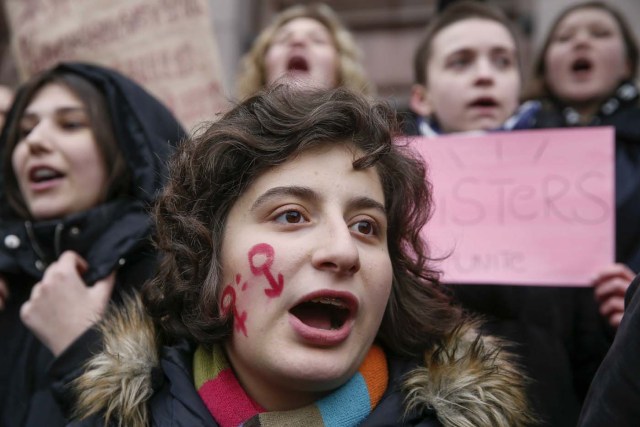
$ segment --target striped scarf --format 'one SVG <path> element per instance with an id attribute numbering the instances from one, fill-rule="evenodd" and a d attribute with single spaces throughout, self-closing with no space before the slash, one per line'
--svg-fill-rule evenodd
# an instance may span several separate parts
<path id="1" fill-rule="evenodd" d="M 356 426 L 366 419 L 379 402 L 387 387 L 388 379 L 388 372 L 385 354 L 379 346 L 372 346 L 358 371 L 349 381 L 329 395 L 308 406 L 291 411 L 267 412 L 248 396 L 238 381 L 229 363 L 221 346 L 215 346 L 212 352 L 199 346 L 194 355 L 194 381 L 199 394 L 215 420 L 222 427 L 245 427 L 303 425 L 307 427 L 337 427 Z"/>

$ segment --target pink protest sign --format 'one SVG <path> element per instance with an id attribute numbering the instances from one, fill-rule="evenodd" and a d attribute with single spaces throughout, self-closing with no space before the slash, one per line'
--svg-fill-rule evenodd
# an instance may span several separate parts
<path id="1" fill-rule="evenodd" d="M 603 128 L 557 129 L 440 137 L 431 139 L 418 137 L 410 142 L 426 160 L 434 191 L 435 213 L 423 231 L 434 257 L 450 255 L 439 266 L 444 273 L 443 280 L 449 283 L 475 283 L 541 285 L 586 286 L 597 271 L 614 262 L 615 211 L 614 184 L 614 129 Z"/>

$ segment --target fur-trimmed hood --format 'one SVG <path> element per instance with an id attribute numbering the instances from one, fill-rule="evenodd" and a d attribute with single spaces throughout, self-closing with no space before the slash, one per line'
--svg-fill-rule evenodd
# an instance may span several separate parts
<path id="1" fill-rule="evenodd" d="M 530 425 L 533 419 L 529 412 L 525 394 L 525 381 L 511 355 L 503 350 L 499 339 L 478 336 L 476 323 L 467 323 L 456 329 L 443 345 L 425 354 L 424 365 L 409 372 L 402 378 L 405 412 L 435 411 L 439 422 L 446 427 L 509 427 Z M 152 321 L 144 313 L 139 299 L 131 298 L 120 309 L 114 309 L 104 319 L 99 326 L 103 339 L 103 350 L 88 362 L 86 372 L 72 384 L 78 398 L 75 416 L 81 419 L 98 415 L 118 425 L 135 426 L 148 426 L 151 417 L 147 403 L 154 392 L 154 375 L 161 363 L 156 334 Z"/>

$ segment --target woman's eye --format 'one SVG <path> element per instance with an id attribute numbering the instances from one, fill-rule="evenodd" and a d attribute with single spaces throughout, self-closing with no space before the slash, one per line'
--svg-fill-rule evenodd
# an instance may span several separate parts
<path id="1" fill-rule="evenodd" d="M 276 222 L 287 224 L 295 224 L 304 222 L 305 220 L 304 216 L 298 211 L 292 210 L 284 212 L 279 215 L 275 218 Z"/>
<path id="2" fill-rule="evenodd" d="M 509 68 L 512 64 L 512 59 L 506 56 L 499 56 L 494 59 L 494 62 L 499 69 L 504 69 Z"/>
<path id="3" fill-rule="evenodd" d="M 294 36 L 293 32 L 287 31 L 281 31 L 277 33 L 276 33 L 273 38 L 271 42 L 271 44 L 288 44 Z"/>
<path id="4" fill-rule="evenodd" d="M 569 41 L 572 38 L 573 34 L 574 33 L 566 32 L 561 32 L 556 35 L 553 40 L 556 42 L 560 42 L 561 43 Z"/>
<path id="5" fill-rule="evenodd" d="M 71 130 L 71 131 L 84 128 L 88 126 L 87 125 L 86 121 L 72 120 L 67 120 L 65 121 L 61 121 L 59 124 L 60 128 L 64 129 L 65 130 Z"/>
<path id="6" fill-rule="evenodd" d="M 29 134 L 33 129 L 33 127 L 28 127 L 24 126 L 20 128 L 19 132 L 20 138 L 24 138 L 29 135 Z"/>
<path id="7" fill-rule="evenodd" d="M 37 125 L 38 124 L 38 120 L 32 117 L 25 117 L 20 121 L 19 126 L 19 134 L 21 138 L 25 138 Z"/>
<path id="8" fill-rule="evenodd" d="M 355 231 L 361 234 L 369 236 L 378 234 L 375 225 L 370 221 L 366 220 L 362 220 L 353 224 L 350 228 Z"/>
<path id="9" fill-rule="evenodd" d="M 591 33 L 593 37 L 600 38 L 606 38 L 608 37 L 613 33 L 607 29 L 603 28 L 597 28 L 593 30 L 592 29 Z"/>
<path id="10" fill-rule="evenodd" d="M 469 65 L 471 61 L 470 58 L 464 57 L 458 57 L 451 59 L 448 63 L 448 68 L 450 68 L 456 70 L 462 69 Z"/>
<path id="11" fill-rule="evenodd" d="M 271 45 L 278 45 L 286 43 L 287 39 L 285 36 L 279 35 L 281 36 L 278 36 L 274 37 L 271 43 Z"/>
<path id="12" fill-rule="evenodd" d="M 328 38 L 322 35 L 312 35 L 310 38 L 310 39 L 313 43 L 320 44 L 330 44 L 331 42 L 332 41 Z"/>

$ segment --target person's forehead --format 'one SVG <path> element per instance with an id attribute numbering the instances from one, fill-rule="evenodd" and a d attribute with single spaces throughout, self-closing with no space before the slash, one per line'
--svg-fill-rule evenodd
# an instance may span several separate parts
<path id="1" fill-rule="evenodd" d="M 276 33 L 280 33 L 292 31 L 316 31 L 329 33 L 331 31 L 322 22 L 314 18 L 305 16 L 300 17 L 292 18 L 281 25 L 276 31 Z"/>
<path id="2" fill-rule="evenodd" d="M 488 18 L 470 17 L 455 22 L 440 30 L 434 37 L 432 43 L 432 55 L 435 54 L 447 55 L 460 50 L 477 48 L 482 47 L 492 47 L 512 50 L 516 50 L 516 42 L 506 26 L 499 22 Z"/>
<path id="3" fill-rule="evenodd" d="M 618 28 L 619 26 L 616 20 L 609 11 L 596 7 L 585 7 L 576 9 L 568 13 L 558 24 L 558 28 L 581 24 L 591 24 L 596 23 L 601 24 L 612 25 Z"/>
<path id="4" fill-rule="evenodd" d="M 368 168 L 358 169 L 353 168 L 353 162 L 363 155 L 362 151 L 350 144 L 339 142 L 328 142 L 299 152 L 284 162 L 269 169 L 258 175 L 248 190 L 255 194 L 261 193 L 265 189 L 273 186 L 287 185 L 291 184 L 291 176 L 312 180 L 316 180 L 321 176 L 331 176 L 346 171 L 348 176 L 355 177 L 359 183 L 368 182 L 364 187 L 367 193 L 382 193 L 381 179 L 378 168 L 374 166 Z M 344 183 L 347 188 L 351 184 Z"/>
<path id="5" fill-rule="evenodd" d="M 37 90 L 31 99 L 27 108 L 28 109 L 36 105 L 43 104 L 59 104 L 82 105 L 82 102 L 75 92 L 63 84 L 53 82 L 55 83 L 48 83 Z"/>

